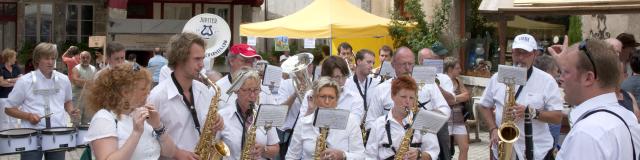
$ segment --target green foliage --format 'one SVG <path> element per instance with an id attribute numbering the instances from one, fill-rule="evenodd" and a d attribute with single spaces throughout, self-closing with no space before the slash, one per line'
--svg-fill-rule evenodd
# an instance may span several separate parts
<path id="1" fill-rule="evenodd" d="M 20 64 L 25 65 L 27 62 L 32 56 L 33 49 L 35 46 L 35 44 L 27 42 L 26 41 L 23 45 L 23 47 L 18 52 L 17 59 L 17 63 Z"/>
<path id="2" fill-rule="evenodd" d="M 471 38 L 482 38 L 482 35 L 486 34 L 486 32 L 492 32 L 496 29 L 492 27 L 485 24 L 489 23 L 488 22 L 487 18 L 483 15 L 479 13 L 478 9 L 480 4 L 483 0 L 472 0 L 471 2 L 471 6 L 469 21 L 467 25 L 468 27 L 469 25 L 469 30 L 471 33 Z"/>
<path id="3" fill-rule="evenodd" d="M 582 41 L 582 24 L 580 16 L 571 16 L 569 19 L 569 31 L 568 29 L 569 44 L 573 44 Z"/>
<path id="4" fill-rule="evenodd" d="M 451 0 L 442 0 L 442 3 L 436 7 L 434 15 L 431 22 L 426 21 L 420 0 L 406 0 L 405 2 L 404 9 L 408 16 L 402 15 L 403 12 L 398 10 L 393 10 L 391 14 L 392 17 L 389 32 L 394 42 L 394 47 L 407 46 L 415 50 L 418 50 L 422 48 L 430 48 L 433 43 L 439 41 L 441 35 L 447 27 L 449 23 L 449 15 L 451 7 Z"/>

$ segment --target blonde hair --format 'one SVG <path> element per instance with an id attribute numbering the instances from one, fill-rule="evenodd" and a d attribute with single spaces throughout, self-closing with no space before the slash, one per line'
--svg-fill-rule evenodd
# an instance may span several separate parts
<path id="1" fill-rule="evenodd" d="M 314 95 L 314 96 L 319 93 L 321 89 L 327 87 L 335 89 L 336 93 L 336 98 L 339 99 L 340 93 L 340 88 L 337 82 L 331 79 L 332 78 L 327 76 L 323 76 L 314 82 L 313 87 L 312 95 Z"/>
<path id="2" fill-rule="evenodd" d="M 579 44 L 574 45 L 573 49 L 577 49 L 578 53 L 578 58 L 576 68 L 583 73 L 589 71 L 593 71 L 597 76 L 596 78 L 601 87 L 606 88 L 615 88 L 619 86 L 620 82 L 620 72 L 619 61 L 618 57 L 612 47 L 603 41 L 599 40 L 588 40 L 584 42 L 586 46 L 587 53 L 584 51 L 579 49 Z M 591 63 L 587 54 L 590 54 L 593 64 Z"/>
<path id="3" fill-rule="evenodd" d="M 83 95 L 86 99 L 85 103 L 90 108 L 90 113 L 94 113 L 101 109 L 106 109 L 115 112 L 118 116 L 129 109 L 128 99 L 121 93 L 130 90 L 137 85 L 146 85 L 148 91 L 151 86 L 151 73 L 146 69 L 136 64 L 130 63 L 124 63 L 120 65 L 116 65 L 104 70 L 99 77 L 88 84 L 88 89 Z M 144 81 L 144 84 L 135 84 L 140 80 Z"/>
<path id="4" fill-rule="evenodd" d="M 10 58 L 14 57 L 18 54 L 17 53 L 15 50 L 7 48 L 2 51 L 2 56 L 1 54 L 0 58 L 2 61 L 2 63 L 6 63 L 6 61 Z"/>
<path id="5" fill-rule="evenodd" d="M 39 61 L 44 58 L 46 58 L 55 57 L 57 54 L 58 53 L 55 45 L 51 43 L 41 42 L 43 43 L 40 43 L 34 48 L 32 53 L 33 57 L 33 63 L 36 68 L 39 64 Z"/>
<path id="6" fill-rule="evenodd" d="M 193 44 L 199 45 L 204 48 L 206 47 L 204 40 L 199 36 L 195 34 L 186 32 L 188 33 L 182 33 L 172 36 L 168 43 L 167 48 L 167 55 L 168 65 L 171 69 L 175 70 L 176 65 L 179 63 L 184 63 L 189 58 L 190 54 L 190 49 Z"/>

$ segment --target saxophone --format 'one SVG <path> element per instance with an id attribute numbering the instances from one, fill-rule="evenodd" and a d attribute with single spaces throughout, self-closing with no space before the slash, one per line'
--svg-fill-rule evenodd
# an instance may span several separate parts
<path id="1" fill-rule="evenodd" d="M 502 122 L 499 128 L 498 133 L 499 138 L 498 149 L 498 159 L 503 160 L 510 160 L 512 156 L 513 147 L 513 143 L 518 139 L 520 134 L 518 129 L 515 123 L 515 118 L 512 113 L 507 112 L 512 110 L 515 103 L 514 84 L 507 84 L 507 93 L 506 102 L 503 108 L 502 118 Z"/>
<path id="2" fill-rule="evenodd" d="M 320 134 L 317 139 L 316 142 L 315 152 L 314 156 L 314 160 L 320 160 L 321 154 L 322 153 L 327 149 L 326 139 L 327 139 L 329 128 L 323 127 L 321 127 L 320 130 Z"/>
<path id="3" fill-rule="evenodd" d="M 416 101 L 411 109 L 407 108 L 405 108 L 405 109 L 407 113 L 411 113 L 412 112 L 414 117 L 409 119 L 408 123 L 410 127 L 406 130 L 395 156 L 394 155 L 394 160 L 403 160 L 406 153 L 409 150 L 410 144 L 412 140 L 414 131 L 415 131 L 412 127 L 413 123 L 413 119 L 417 114 L 419 110 L 418 103 L 418 91 L 416 91 Z M 409 114 L 406 115 L 409 116 Z"/>
<path id="4" fill-rule="evenodd" d="M 250 104 L 249 106 L 251 111 L 254 116 L 253 121 L 251 124 L 251 126 L 245 137 L 244 143 L 242 148 L 240 160 L 249 160 L 253 158 L 251 156 L 250 158 L 251 152 L 250 154 L 251 150 L 255 144 L 256 132 L 257 127 L 255 124 L 257 119 L 257 115 L 254 102 L 250 102 Z"/>
<path id="5" fill-rule="evenodd" d="M 209 83 L 210 86 L 214 88 L 216 95 L 212 97 L 209 109 L 200 138 L 194 152 L 204 160 L 216 159 L 220 159 L 223 157 L 229 157 L 230 153 L 228 146 L 222 141 L 215 140 L 216 133 L 212 132 L 211 129 L 214 124 L 214 120 L 218 119 L 217 108 L 218 110 L 218 103 L 220 95 L 221 95 L 220 88 L 211 81 L 205 75 L 201 73 L 200 76 Z"/>

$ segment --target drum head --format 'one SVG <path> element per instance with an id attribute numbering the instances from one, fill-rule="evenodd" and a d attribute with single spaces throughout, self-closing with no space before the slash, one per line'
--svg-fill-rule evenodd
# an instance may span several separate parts
<path id="1" fill-rule="evenodd" d="M 18 138 L 27 137 L 29 136 L 37 133 L 37 130 L 28 128 L 18 128 L 14 129 L 11 129 L 0 131 L 0 138 Z"/>
<path id="2" fill-rule="evenodd" d="M 67 127 L 53 127 L 55 128 L 51 128 L 43 129 L 41 133 L 44 135 L 53 135 L 68 134 L 73 133 L 75 132 L 75 128 Z"/>

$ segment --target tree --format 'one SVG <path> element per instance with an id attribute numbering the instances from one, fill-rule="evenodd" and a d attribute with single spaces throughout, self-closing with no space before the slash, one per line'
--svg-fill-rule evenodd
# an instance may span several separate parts
<path id="1" fill-rule="evenodd" d="M 434 15 L 431 22 L 426 21 L 420 0 L 404 0 L 404 7 L 395 7 L 398 8 L 402 8 L 405 10 L 392 10 L 391 13 L 392 18 L 390 27 L 389 28 L 389 32 L 394 42 L 394 47 L 407 46 L 415 50 L 418 50 L 422 48 L 430 48 L 431 45 L 439 41 L 441 35 L 449 23 L 449 18 L 451 6 L 451 0 L 442 0 L 442 3 L 436 7 Z"/>

